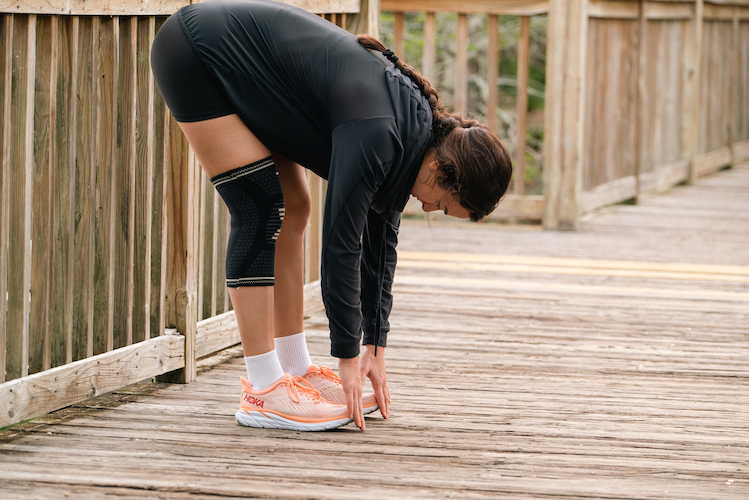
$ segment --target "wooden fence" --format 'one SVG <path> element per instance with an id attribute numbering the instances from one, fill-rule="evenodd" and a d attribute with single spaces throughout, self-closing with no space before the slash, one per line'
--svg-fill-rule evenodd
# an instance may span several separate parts
<path id="1" fill-rule="evenodd" d="M 0 221 L 0 427 L 160 374 L 177 373 L 183 382 L 195 378 L 195 360 L 239 340 L 223 283 L 223 263 L 228 217 L 153 85 L 148 63 L 151 40 L 165 18 L 189 0 L 123 0 L 117 4 L 64 0 L 37 2 L 0 0 Z M 459 12 L 456 108 L 466 107 L 466 15 L 489 14 L 489 80 L 496 80 L 498 14 L 521 17 L 516 151 L 524 152 L 529 16 L 548 15 L 543 196 L 526 196 L 518 183 L 496 213 L 543 220 L 547 228 L 576 229 L 582 212 L 687 181 L 749 157 L 749 0 L 643 2 L 603 0 L 381 0 L 297 0 L 293 2 L 355 32 L 376 33 L 380 7 L 396 11 Z M 323 182 L 310 177 L 315 204 L 307 237 L 307 279 L 316 279 Z M 434 15 L 426 15 L 425 73 L 434 57 Z M 490 109 L 496 109 L 497 88 L 489 93 Z M 522 178 L 522 154 L 516 160 L 516 176 Z"/>
<path id="2" fill-rule="evenodd" d="M 229 217 L 159 94 L 150 73 L 150 46 L 164 19 L 190 0 L 98 2 L 28 2 L 0 0 L 0 202 L 0 427 L 151 377 L 171 372 L 170 380 L 194 380 L 195 360 L 239 341 L 224 282 L 224 263 Z M 377 4 L 355 0 L 299 0 L 289 2 L 323 15 L 333 22 L 359 32 L 372 31 L 371 19 L 378 19 Z M 307 281 L 317 280 L 323 181 L 309 177 L 315 207 L 306 239 Z M 315 294 L 318 286 L 311 282 L 306 294 Z"/>
<path id="3" fill-rule="evenodd" d="M 749 2 L 745 0 L 687 1 L 591 0 L 382 0 L 382 9 L 395 12 L 395 52 L 404 53 L 404 12 L 425 11 L 422 69 L 427 77 L 432 76 L 435 54 L 435 12 L 458 13 L 456 39 L 454 109 L 480 116 L 481 110 L 467 109 L 468 67 L 468 15 L 488 15 L 486 79 L 489 84 L 485 120 L 491 127 L 497 124 L 498 15 L 519 16 L 520 28 L 518 46 L 516 125 L 512 148 L 515 152 L 513 186 L 493 216 L 542 220 L 549 229 L 577 229 L 580 214 L 652 191 L 659 191 L 749 158 Z M 531 16 L 548 16 L 544 133 L 544 196 L 529 196 L 524 193 L 530 24 Z"/>

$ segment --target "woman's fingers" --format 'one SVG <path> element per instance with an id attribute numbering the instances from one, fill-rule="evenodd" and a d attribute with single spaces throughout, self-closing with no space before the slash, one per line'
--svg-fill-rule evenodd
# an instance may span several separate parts
<path id="1" fill-rule="evenodd" d="M 355 425 L 362 430 L 365 430 L 365 424 L 363 415 L 362 400 L 362 381 L 360 373 L 359 361 L 358 357 L 346 359 L 342 357 L 339 361 L 339 375 L 341 379 L 346 397 L 347 409 L 348 413 L 354 418 Z"/>
<path id="2" fill-rule="evenodd" d="M 373 386 L 374 391 L 377 402 L 381 413 L 384 418 L 388 418 L 389 414 L 389 392 L 386 381 L 383 376 L 382 383 L 378 383 Z"/>

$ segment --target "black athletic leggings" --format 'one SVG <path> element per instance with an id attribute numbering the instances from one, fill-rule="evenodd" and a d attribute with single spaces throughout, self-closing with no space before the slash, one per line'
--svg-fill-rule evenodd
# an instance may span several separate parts
<path id="1" fill-rule="evenodd" d="M 182 30 L 179 13 L 168 18 L 158 32 L 152 45 L 151 64 L 156 83 L 167 105 L 178 122 L 194 122 L 229 115 L 235 112 L 223 93 L 197 56 L 196 51 Z"/>

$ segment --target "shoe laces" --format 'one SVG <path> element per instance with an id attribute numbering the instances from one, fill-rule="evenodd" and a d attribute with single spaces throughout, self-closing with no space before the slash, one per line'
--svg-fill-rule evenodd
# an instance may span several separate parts
<path id="1" fill-rule="evenodd" d="M 342 382 L 339 376 L 331 369 L 323 365 L 320 369 L 320 373 L 326 378 L 342 386 Z"/>
<path id="2" fill-rule="evenodd" d="M 304 395 L 314 403 L 317 404 L 323 401 L 319 391 L 317 390 L 303 378 L 299 376 L 296 376 L 287 381 L 286 386 L 289 397 L 296 403 L 300 403 L 300 394 Z"/>

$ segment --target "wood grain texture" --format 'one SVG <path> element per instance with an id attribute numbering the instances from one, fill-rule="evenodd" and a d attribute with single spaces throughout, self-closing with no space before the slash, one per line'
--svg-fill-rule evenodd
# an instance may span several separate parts
<path id="1" fill-rule="evenodd" d="M 469 42 L 468 38 L 469 34 L 467 14 L 460 13 L 457 20 L 454 80 L 453 111 L 465 115 L 467 110 L 469 69 L 468 66 L 468 48 Z"/>
<path id="2" fill-rule="evenodd" d="M 155 19 L 151 17 L 137 19 L 136 73 L 135 134 L 135 152 L 133 225 L 134 229 L 133 240 L 133 267 L 134 271 L 133 284 L 132 342 L 138 342 L 150 338 L 151 250 L 153 199 L 154 145 L 154 114 L 153 103 L 155 86 L 150 69 L 150 50 L 155 34 Z"/>
<path id="3" fill-rule="evenodd" d="M 0 60 L 0 112 L 0 297 L 7 297 L 8 275 L 8 240 L 10 183 L 10 133 L 12 73 L 13 15 L 0 15 L 0 44 L 3 56 Z M 6 346 L 7 340 L 7 324 L 6 320 L 7 300 L 0 300 L 0 334 L 0 345 Z M 0 348 L 0 384 L 6 380 L 6 348 Z"/>
<path id="4" fill-rule="evenodd" d="M 396 12 L 394 16 L 394 29 L 393 27 L 394 44 L 392 50 L 399 57 L 405 57 L 405 16 L 403 12 Z"/>
<path id="5" fill-rule="evenodd" d="M 125 16 L 170 15 L 183 6 L 191 4 L 188 0 L 120 0 L 116 2 L 109 0 L 92 2 L 84 0 L 0 0 L 0 12 L 26 13 L 35 14 Z M 296 6 L 315 13 L 354 13 L 359 12 L 360 6 L 359 0 L 281 0 L 282 2 Z"/>
<path id="6" fill-rule="evenodd" d="M 579 227 L 580 208 L 579 204 L 582 187 L 584 126 L 586 113 L 585 107 L 588 28 L 587 2 L 579 0 L 568 2 L 551 0 L 549 4 L 549 21 L 547 35 L 547 59 L 546 98 L 544 122 L 545 137 L 544 141 L 545 163 L 543 176 L 545 204 L 543 221 L 546 229 L 559 229 L 574 230 Z"/>
<path id="7" fill-rule="evenodd" d="M 399 12 L 418 11 L 471 13 L 476 14 L 515 15 L 519 16 L 545 14 L 549 9 L 549 0 L 505 0 L 501 1 L 485 0 L 381 0 L 382 10 Z"/>
<path id="8" fill-rule="evenodd" d="M 109 392 L 126 384 L 137 382 L 178 368 L 184 365 L 184 338 L 176 335 L 158 337 L 138 344 L 52 369 L 27 377 L 0 385 L 0 427 L 2 427 Z"/>
<path id="9" fill-rule="evenodd" d="M 50 303 L 50 264 L 52 253 L 52 201 L 55 168 L 54 155 L 54 136 L 55 102 L 56 72 L 53 66 L 56 62 L 57 42 L 57 19 L 49 18 L 40 18 L 37 23 L 35 44 L 39 55 L 36 59 L 33 128 L 33 174 L 31 228 L 31 297 L 29 325 L 29 373 L 36 373 L 46 368 L 44 362 L 49 360 L 48 348 L 50 337 L 49 325 Z"/>
<path id="10" fill-rule="evenodd" d="M 36 46 L 36 16 L 18 16 L 13 24 L 12 68 L 9 159 L 10 165 L 8 180 L 9 198 L 8 221 L 8 246 L 7 269 L 15 272 L 8 273 L 7 288 L 6 332 L 6 380 L 28 375 L 30 300 L 31 272 L 31 245 L 33 182 L 33 138 Z"/>
<path id="11" fill-rule="evenodd" d="M 530 58 L 530 17 L 524 15 L 520 20 L 520 31 L 518 43 L 517 82 L 516 121 L 516 145 L 513 178 L 513 193 L 522 196 L 525 192 L 525 156 L 527 140 L 528 102 L 529 66 Z"/>
<path id="12" fill-rule="evenodd" d="M 427 12 L 425 17 L 424 26 L 424 47 L 422 57 L 422 74 L 428 81 L 434 79 L 435 72 L 436 50 L 436 16 L 434 12 Z M 489 77 L 487 81 L 491 82 L 492 81 Z"/>
<path id="13" fill-rule="evenodd" d="M 95 282 L 94 305 L 94 337 L 93 353 L 98 354 L 112 350 L 113 345 L 114 287 L 114 251 L 113 244 L 115 225 L 114 221 L 113 190 L 114 192 L 113 173 L 117 165 L 116 152 L 117 110 L 117 86 L 119 79 L 119 17 L 101 19 L 94 37 L 98 42 L 96 46 L 98 66 L 95 71 L 97 81 L 96 140 L 97 144 L 96 177 L 96 192 L 94 278 Z"/>
<path id="14" fill-rule="evenodd" d="M 154 167 L 152 185 L 153 192 L 152 197 L 153 207 L 151 225 L 151 280 L 150 303 L 150 331 L 153 336 L 161 335 L 165 328 L 165 312 L 166 252 L 165 236 L 167 219 L 166 200 L 167 181 L 168 177 L 165 173 L 167 158 L 167 132 L 169 125 L 169 118 L 167 109 L 158 89 L 154 87 L 154 100 L 153 104 L 154 122 Z M 156 31 L 164 23 L 164 18 L 156 18 Z"/>
<path id="15" fill-rule="evenodd" d="M 0 434 L 0 462 L 4 491 L 19 499 L 69 495 L 83 498 L 114 494 L 124 498 L 218 498 L 433 499 L 437 498 L 494 499 L 595 498 L 610 500 L 744 500 L 749 493 L 746 458 L 749 447 L 749 372 L 746 365 L 749 285 L 715 280 L 716 276 L 749 275 L 749 256 L 746 252 L 749 199 L 749 164 L 699 179 L 697 185 L 675 188 L 666 195 L 644 198 L 641 205 L 610 207 L 582 220 L 579 232 L 549 232 L 535 228 L 461 223 L 431 224 L 403 221 L 399 245 L 404 261 L 426 263 L 425 267 L 398 268 L 387 358 L 392 405 L 389 420 L 372 413 L 363 434 L 350 426 L 326 434 L 239 428 L 233 418 L 245 368 L 239 348 L 199 373 L 196 382 L 187 386 L 140 384 Z M 326 316 L 315 313 L 305 324 L 313 362 L 331 364 Z M 446 269 L 435 264 L 451 260 L 455 263 L 525 262 L 527 269 Z M 581 273 L 545 274 L 551 262 Z M 485 287 L 461 286 L 458 280 L 489 280 Z M 666 278 L 643 273 L 671 270 L 685 275 Z M 585 274 L 604 269 L 624 274 L 607 276 Z M 686 275 L 708 270 L 699 281 Z M 728 301 L 708 293 L 735 294 Z M 726 209 L 738 217 L 726 221 Z M 523 289 L 503 282 L 525 283 Z"/>
<path id="16" fill-rule="evenodd" d="M 94 327 L 95 277 L 94 268 L 97 207 L 96 203 L 97 141 L 93 140 L 96 134 L 98 119 L 98 108 L 95 103 L 99 92 L 99 79 L 93 76 L 97 74 L 99 62 L 99 18 L 73 18 L 69 23 L 67 50 L 71 55 L 75 78 L 71 84 L 70 92 L 76 95 L 75 105 L 70 110 L 75 114 L 77 126 L 71 134 L 71 142 L 76 163 L 75 190 L 75 243 L 72 257 L 77 265 L 71 267 L 73 271 L 72 285 L 73 297 L 72 323 L 67 341 L 71 361 L 93 356 L 94 350 Z"/>
<path id="17" fill-rule="evenodd" d="M 486 125 L 494 131 L 498 131 L 497 110 L 499 99 L 499 87 L 498 83 L 499 69 L 499 17 L 496 15 L 489 15 L 487 21 L 487 28 L 488 32 L 487 43 L 487 78 L 488 90 L 486 104 Z M 425 23 L 425 48 L 426 46 L 426 35 L 427 31 Z"/>

